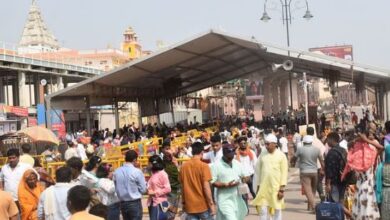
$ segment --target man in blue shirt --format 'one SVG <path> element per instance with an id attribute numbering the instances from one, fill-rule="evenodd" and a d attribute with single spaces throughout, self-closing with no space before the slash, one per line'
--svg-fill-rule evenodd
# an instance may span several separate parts
<path id="1" fill-rule="evenodd" d="M 134 166 L 138 158 L 138 154 L 133 150 L 129 150 L 125 156 L 125 164 L 121 167 L 116 170 L 113 177 L 115 184 L 116 192 L 121 204 L 121 209 L 122 215 L 124 220 L 142 220 L 143 210 L 141 200 L 142 196 L 147 190 L 146 186 L 146 182 L 142 171 Z"/>

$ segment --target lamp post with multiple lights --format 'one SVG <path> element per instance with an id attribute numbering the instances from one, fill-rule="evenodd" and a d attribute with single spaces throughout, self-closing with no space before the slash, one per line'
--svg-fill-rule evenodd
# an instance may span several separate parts
<path id="1" fill-rule="evenodd" d="M 280 2 L 282 6 L 282 18 L 283 24 L 286 28 L 287 46 L 290 47 L 290 26 L 292 21 L 291 10 L 291 4 L 294 0 L 280 0 Z M 259 19 L 264 22 L 268 22 L 272 18 L 268 15 L 267 10 L 267 6 L 268 0 L 265 0 L 264 5 L 264 11 L 262 17 Z M 290 70 L 289 75 L 290 105 L 292 109 L 293 107 L 292 82 L 292 74 Z M 309 1 L 305 0 L 306 10 L 305 14 L 304 14 L 303 18 L 309 20 L 314 17 L 313 16 L 310 11 L 309 8 L 308 2 Z M 290 56 L 290 50 L 288 50 L 288 56 Z"/>

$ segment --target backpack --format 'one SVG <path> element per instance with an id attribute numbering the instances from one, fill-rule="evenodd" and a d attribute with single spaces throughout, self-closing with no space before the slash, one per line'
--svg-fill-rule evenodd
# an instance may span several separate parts
<path id="1" fill-rule="evenodd" d="M 348 185 L 355 185 L 357 181 L 357 175 L 355 171 L 354 170 L 350 170 L 345 176 L 343 180 L 342 181 L 343 184 Z M 344 163 L 344 169 L 348 168 L 347 167 L 347 159 L 343 154 L 341 151 L 336 148 L 333 148 L 333 150 L 334 150 L 339 154 L 342 159 L 340 162 L 340 166 L 342 161 Z M 344 171 L 344 170 L 340 173 L 340 177 Z M 340 179 L 342 179 L 341 176 Z"/>

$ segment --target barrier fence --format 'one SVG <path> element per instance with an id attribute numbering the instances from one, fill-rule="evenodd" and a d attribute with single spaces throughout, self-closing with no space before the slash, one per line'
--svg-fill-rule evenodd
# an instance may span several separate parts
<path id="1" fill-rule="evenodd" d="M 163 138 L 159 138 L 155 137 L 157 138 L 153 138 L 120 146 L 113 147 L 106 151 L 106 157 L 102 158 L 102 162 L 105 163 L 111 164 L 114 169 L 115 169 L 123 165 L 124 161 L 124 155 L 127 151 L 131 149 L 136 151 L 140 155 L 137 160 L 138 162 L 137 166 L 144 172 L 145 176 L 148 176 L 148 172 L 146 172 L 146 168 L 148 165 L 148 161 L 149 157 L 155 154 L 159 153 L 159 148 L 163 142 Z M 55 178 L 55 171 L 60 167 L 65 166 L 65 161 L 53 162 L 46 162 L 45 155 L 32 155 L 33 158 L 39 160 L 41 164 L 46 170 L 51 177 Z M 178 137 L 171 141 L 171 148 L 176 149 L 187 145 L 188 137 L 187 135 L 183 135 Z M 189 133 L 193 133 L 195 138 L 202 136 L 202 132 L 195 129 L 187 131 Z M 7 163 L 8 157 L 0 157 L 0 168 Z M 216 127 L 210 127 L 205 129 L 209 136 L 215 131 Z M 186 158 L 178 158 L 177 161 L 179 166 L 186 161 L 190 159 Z M 89 160 L 84 160 L 85 165 Z"/>

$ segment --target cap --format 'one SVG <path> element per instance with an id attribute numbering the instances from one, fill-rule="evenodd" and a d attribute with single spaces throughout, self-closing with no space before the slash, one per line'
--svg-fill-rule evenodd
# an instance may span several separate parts
<path id="1" fill-rule="evenodd" d="M 313 141 L 313 136 L 311 135 L 306 135 L 307 136 L 304 136 L 302 141 L 304 142 L 302 143 L 312 143 Z"/>
<path id="2" fill-rule="evenodd" d="M 270 134 L 266 136 L 265 141 L 267 143 L 277 143 L 277 138 L 274 134 Z"/>
<path id="3" fill-rule="evenodd" d="M 223 154 L 227 154 L 234 153 L 236 149 L 234 146 L 234 145 L 229 144 L 225 144 L 222 146 L 223 152 Z"/>

